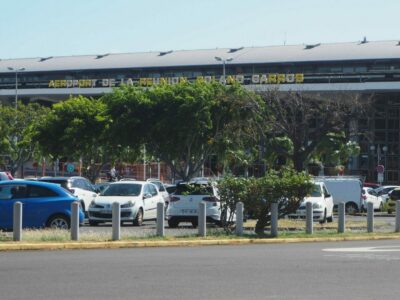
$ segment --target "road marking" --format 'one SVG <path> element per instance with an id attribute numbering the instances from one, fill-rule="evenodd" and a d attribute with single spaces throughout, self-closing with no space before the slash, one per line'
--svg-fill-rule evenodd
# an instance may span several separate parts
<path id="1" fill-rule="evenodd" d="M 382 246 L 378 247 L 362 247 L 342 248 L 332 248 L 322 249 L 322 251 L 329 252 L 363 252 L 361 253 L 370 252 L 400 252 L 400 246 Z"/>

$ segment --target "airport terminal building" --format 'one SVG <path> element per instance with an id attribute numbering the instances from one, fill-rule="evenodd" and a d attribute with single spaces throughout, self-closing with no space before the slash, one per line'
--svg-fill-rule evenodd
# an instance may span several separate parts
<path id="1" fill-rule="evenodd" d="M 97 97 L 122 84 L 148 87 L 161 83 L 173 84 L 185 80 L 219 81 L 229 83 L 235 81 L 252 90 L 262 92 L 272 88 L 283 91 L 334 92 L 360 93 L 376 99 L 376 111 L 367 119 L 357 120 L 358 130 L 367 134 L 358 136 L 361 152 L 358 158 L 353 160 L 350 166 L 351 174 L 364 175 L 368 181 L 376 181 L 376 165 L 385 165 L 384 183 L 400 184 L 400 41 L 388 41 L 370 42 L 365 39 L 361 42 L 305 45 L 292 45 L 261 47 L 248 47 L 200 50 L 133 53 L 15 59 L 0 59 L 0 102 L 13 104 L 16 97 L 24 102 L 33 101 L 47 105 L 78 95 Z"/>

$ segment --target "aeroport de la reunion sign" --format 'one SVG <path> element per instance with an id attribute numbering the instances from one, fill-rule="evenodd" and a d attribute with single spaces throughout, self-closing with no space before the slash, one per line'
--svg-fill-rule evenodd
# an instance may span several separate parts
<path id="1" fill-rule="evenodd" d="M 193 80 L 209 82 L 218 81 L 222 83 L 231 84 L 235 82 L 243 85 L 254 84 L 283 84 L 304 83 L 304 74 L 300 73 L 294 74 L 264 74 L 242 75 L 229 75 L 224 78 L 224 76 L 216 77 L 218 76 L 199 76 L 195 78 L 179 77 L 143 78 L 135 78 L 115 79 L 111 78 L 105 79 L 90 79 L 68 80 L 50 80 L 48 86 L 50 88 L 84 88 L 107 87 L 116 87 L 122 85 L 135 85 L 147 87 L 160 84 L 175 84 L 186 81 L 195 81 Z"/>

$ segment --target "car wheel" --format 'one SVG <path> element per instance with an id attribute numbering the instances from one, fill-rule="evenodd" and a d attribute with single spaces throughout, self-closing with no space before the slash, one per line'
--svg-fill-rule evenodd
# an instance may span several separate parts
<path id="1" fill-rule="evenodd" d="M 170 219 L 169 221 L 168 219 L 168 224 L 169 228 L 177 228 L 179 224 L 179 223 L 178 221 L 174 219 Z"/>
<path id="2" fill-rule="evenodd" d="M 51 228 L 58 229 L 69 229 L 70 227 L 70 218 L 65 215 L 61 214 L 58 214 L 53 216 L 47 221 L 46 226 Z"/>
<path id="3" fill-rule="evenodd" d="M 356 214 L 357 210 L 358 210 L 356 205 L 353 203 L 348 203 L 346 206 L 346 213 L 352 215 Z"/>
<path id="4" fill-rule="evenodd" d="M 327 211 L 325 208 L 324 215 L 324 216 L 322 220 L 320 220 L 320 224 L 325 224 L 327 220 Z"/>
<path id="5" fill-rule="evenodd" d="M 333 214 L 333 210 L 332 209 L 331 216 L 329 217 L 327 217 L 327 222 L 331 223 L 331 221 L 332 223 L 334 218 Z"/>
<path id="6" fill-rule="evenodd" d="M 143 223 L 143 210 L 140 208 L 138 211 L 136 216 L 133 222 L 133 225 L 136 226 L 141 226 Z"/>
<path id="7" fill-rule="evenodd" d="M 89 225 L 92 226 L 96 226 L 100 223 L 99 222 L 91 220 L 89 220 Z"/>

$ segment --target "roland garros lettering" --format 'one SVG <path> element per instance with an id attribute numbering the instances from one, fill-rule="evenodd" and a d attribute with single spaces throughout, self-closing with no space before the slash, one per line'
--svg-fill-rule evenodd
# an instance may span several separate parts
<path id="1" fill-rule="evenodd" d="M 300 73 L 292 74 L 286 74 L 271 73 L 267 74 L 239 75 L 217 76 L 199 76 L 195 78 L 179 77 L 168 77 L 152 78 L 154 77 L 116 79 L 112 78 L 104 79 L 90 79 L 68 80 L 50 80 L 48 84 L 48 88 L 98 88 L 117 87 L 123 85 L 134 85 L 146 87 L 163 84 L 171 85 L 189 81 L 213 82 L 218 81 L 221 83 L 231 84 L 236 83 L 244 85 L 254 84 L 252 85 L 275 84 L 298 84 L 304 82 L 304 74 Z"/>

